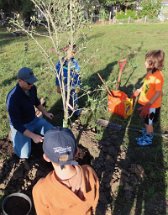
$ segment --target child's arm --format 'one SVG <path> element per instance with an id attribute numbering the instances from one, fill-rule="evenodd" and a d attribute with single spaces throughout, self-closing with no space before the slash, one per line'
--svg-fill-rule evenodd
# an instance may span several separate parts
<path id="1" fill-rule="evenodd" d="M 74 83 L 76 93 L 79 93 L 81 84 L 80 75 L 79 71 L 80 73 L 80 68 L 77 60 L 73 58 L 73 62 L 72 60 L 73 63 L 74 73 L 72 73 L 73 81 L 73 85 Z"/>
<path id="2" fill-rule="evenodd" d="M 56 68 L 56 86 L 58 86 L 59 88 L 60 84 L 59 82 L 58 75 L 60 78 L 60 68 L 61 66 L 60 61 L 58 61 L 55 68 Z"/>
<path id="3" fill-rule="evenodd" d="M 162 91 L 156 91 L 155 95 L 153 96 L 149 102 L 151 105 L 161 96 L 162 96 L 163 92 L 162 94 Z"/>
<path id="4" fill-rule="evenodd" d="M 140 111 L 140 115 L 141 117 L 145 117 L 149 114 L 149 110 L 152 104 L 161 96 L 162 96 L 162 91 L 157 91 L 155 94 L 147 104 L 143 106 L 138 109 Z"/>
<path id="5" fill-rule="evenodd" d="M 41 189 L 40 187 L 41 185 L 38 181 L 37 184 L 34 186 L 32 191 L 33 199 L 34 204 L 36 212 L 37 215 L 45 215 L 49 213 L 49 209 L 47 204 L 42 201 L 42 197 L 43 195 L 41 193 Z"/>
<path id="6" fill-rule="evenodd" d="M 77 60 L 75 59 L 74 58 L 73 62 L 75 66 L 75 71 L 78 72 L 80 71 L 80 67 Z"/>

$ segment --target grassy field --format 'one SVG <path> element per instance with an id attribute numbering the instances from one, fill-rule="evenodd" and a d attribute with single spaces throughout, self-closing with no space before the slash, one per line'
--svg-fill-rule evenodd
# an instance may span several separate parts
<path id="1" fill-rule="evenodd" d="M 168 56 L 168 45 L 167 41 L 168 31 L 167 24 L 151 24 L 139 25 L 131 24 L 127 25 L 119 25 L 93 26 L 88 33 L 86 45 L 86 49 L 79 53 L 78 57 L 80 62 L 83 85 L 86 88 L 96 89 L 100 83 L 96 74 L 98 71 L 112 89 L 118 74 L 118 68 L 117 61 L 129 55 L 130 59 L 123 74 L 121 86 L 127 87 L 127 91 L 133 92 L 131 91 L 140 85 L 140 81 L 145 73 L 144 64 L 144 56 L 147 51 L 153 49 L 163 49 Z M 0 90 L 1 94 L 0 109 L 0 114 L 1 122 L 0 129 L 1 131 L 0 136 L 1 138 L 5 137 L 8 132 L 9 127 L 6 113 L 5 98 L 7 93 L 15 84 L 15 79 L 18 69 L 24 66 L 32 67 L 39 80 L 38 84 L 38 91 L 40 96 L 46 97 L 48 108 L 54 108 L 59 98 L 55 93 L 54 82 L 54 74 L 50 72 L 43 59 L 40 55 L 37 48 L 34 46 L 33 42 L 26 37 L 21 38 L 15 37 L 11 37 L 11 35 L 1 30 L 0 35 L 0 57 L 1 61 L 0 66 Z M 165 73 L 164 98 L 162 110 L 161 126 L 163 130 L 166 130 L 168 126 L 166 119 L 168 113 L 166 106 L 168 99 L 167 91 L 168 89 L 168 83 L 167 62 L 165 62 Z M 109 114 L 103 109 L 106 108 L 105 95 L 105 91 L 98 95 L 100 97 L 99 101 L 93 101 L 92 106 L 100 106 L 102 107 L 97 109 L 97 117 L 109 118 Z M 25 43 L 28 43 L 28 51 L 25 55 Z"/>
<path id="2" fill-rule="evenodd" d="M 129 60 L 122 76 L 121 87 L 130 95 L 135 88 L 141 85 L 142 80 L 145 74 L 144 63 L 144 56 L 147 51 L 153 49 L 163 49 L 166 54 L 164 73 L 165 77 L 164 92 L 163 102 L 158 132 L 163 132 L 168 131 L 168 110 L 167 106 L 168 100 L 168 43 L 168 24 L 127 24 L 123 25 L 96 25 L 88 30 L 87 40 L 85 44 L 86 48 L 78 54 L 79 61 L 81 66 L 81 73 L 83 85 L 85 89 L 101 89 L 101 83 L 96 74 L 98 71 L 102 76 L 110 88 L 114 88 L 116 79 L 119 71 L 117 61 L 128 56 Z M 53 111 L 57 116 L 60 108 L 60 97 L 55 92 L 55 75 L 51 73 L 44 60 L 40 55 L 38 49 L 34 46 L 33 42 L 26 37 L 13 37 L 8 33 L 1 29 L 0 34 L 0 93 L 1 97 L 0 104 L 0 139 L 7 136 L 9 128 L 5 104 L 5 99 L 8 92 L 16 83 L 16 74 L 19 68 L 25 66 L 32 67 L 39 80 L 37 84 L 38 88 L 39 97 L 45 97 L 47 102 L 47 109 Z M 149 190 L 145 198 L 149 199 L 159 192 L 164 195 L 164 199 L 168 199 L 168 191 L 167 187 L 168 183 L 168 143 L 166 139 L 161 139 L 159 136 L 157 140 L 160 144 L 152 150 L 147 150 L 145 154 L 139 149 L 133 153 L 130 155 L 134 161 L 137 156 L 142 156 L 141 164 L 146 167 L 146 171 L 150 171 L 150 175 L 144 187 Z M 90 98 L 90 102 L 82 100 L 82 104 L 89 105 L 92 112 L 92 117 L 90 120 L 85 117 L 81 119 L 83 123 L 88 122 L 89 126 L 94 127 L 97 118 L 109 119 L 111 116 L 107 111 L 107 97 L 105 91 L 99 91 L 94 97 Z M 124 142 L 127 147 L 132 137 L 129 132 L 125 134 Z M 133 117 L 131 121 L 131 126 L 139 126 L 137 119 Z M 114 119 L 125 125 L 129 121 L 116 118 Z M 28 51 L 25 55 L 25 43 L 28 43 Z M 151 171 L 156 165 L 158 169 L 158 172 Z M 103 134 L 101 132 L 97 138 L 101 139 Z M 146 158 L 150 161 L 149 165 L 146 165 Z M 163 185 L 162 190 L 158 187 Z M 151 182 L 153 186 L 148 187 Z M 55 122 L 58 123 L 56 116 Z M 141 187 L 139 187 L 139 192 L 141 191 Z M 128 153 L 132 152 L 132 148 L 129 152 Z M 161 181 L 164 183 L 159 183 Z"/>

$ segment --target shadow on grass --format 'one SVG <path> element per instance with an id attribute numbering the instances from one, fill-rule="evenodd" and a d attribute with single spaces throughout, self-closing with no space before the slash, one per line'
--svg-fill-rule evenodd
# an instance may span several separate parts
<path id="1" fill-rule="evenodd" d="M 99 143 L 100 145 L 100 152 L 99 157 L 95 159 L 93 163 L 93 167 L 94 167 L 100 180 L 100 198 L 96 213 L 98 215 L 105 215 L 109 207 L 110 207 L 112 211 L 112 206 L 111 204 L 115 202 L 115 198 L 112 194 L 111 186 L 112 188 L 112 179 L 114 174 L 116 174 L 116 167 L 119 166 L 118 162 L 118 158 L 122 150 L 124 140 L 128 121 L 127 121 L 123 130 L 119 132 L 112 131 L 112 130 L 108 128 L 104 131 L 102 139 Z M 88 80 L 86 80 L 86 84 L 90 86 L 92 88 L 90 89 L 95 89 L 98 85 L 102 85 L 102 84 L 97 75 L 97 73 L 100 72 L 99 73 L 105 81 L 107 81 L 112 71 L 114 66 L 119 62 L 115 61 L 107 65 L 103 70 L 99 71 L 96 73 L 91 76 L 90 76 Z M 130 95 L 131 95 L 134 86 L 132 85 L 126 86 L 126 85 L 131 77 L 135 70 L 136 69 L 134 69 L 125 84 L 121 89 L 123 90 Z M 135 85 L 136 87 L 141 84 L 139 83 L 142 81 L 143 77 L 139 79 Z M 136 56 L 137 52 L 135 55 L 133 53 L 131 56 L 128 60 L 129 60 Z M 140 47 L 139 46 L 138 51 L 142 48 Z M 110 122 L 113 118 L 113 115 L 110 120 Z M 100 96 L 101 97 L 99 94 L 97 100 Z M 125 161 L 125 165 L 127 165 L 126 163 Z"/>
<path id="2" fill-rule="evenodd" d="M 84 92 L 89 91 L 90 91 L 89 98 L 90 96 L 91 100 L 88 100 L 88 95 L 85 95 L 79 99 L 79 106 L 82 107 L 89 107 L 89 109 L 92 109 L 93 104 L 93 100 L 94 100 L 98 101 L 96 103 L 95 101 L 96 110 L 98 106 L 99 105 L 98 102 L 100 102 L 102 94 L 102 90 L 99 90 L 99 87 L 102 86 L 102 83 L 97 74 L 98 74 L 98 72 L 105 82 L 109 79 L 110 76 L 113 71 L 114 66 L 117 64 L 117 61 L 112 61 L 114 62 L 109 63 L 105 68 L 96 72 L 90 76 L 86 79 L 82 80 L 82 82 L 83 86 L 87 86 L 87 89 L 84 88 Z M 91 110 L 84 123 L 86 127 L 88 126 L 89 122 L 90 119 L 92 122 L 95 117 L 97 111 L 95 110 L 95 113 L 93 113 L 93 110 Z M 92 92 L 93 91 L 95 92 Z"/>
<path id="3" fill-rule="evenodd" d="M 15 75 L 14 77 L 13 75 L 13 77 L 6 79 L 0 83 L 0 87 L 4 87 L 8 85 L 11 85 L 12 82 L 17 80 Z"/>
<path id="4" fill-rule="evenodd" d="M 143 214 L 148 215 L 166 215 L 165 200 L 165 182 L 162 146 L 162 139 L 157 137 L 156 141 L 152 147 L 140 148 L 136 145 L 135 137 L 137 136 L 136 131 L 130 128 L 137 127 L 139 118 L 135 112 L 130 120 L 125 121 L 124 129 L 118 132 L 109 128 L 105 129 L 102 140 L 99 142 L 100 146 L 100 153 L 98 158 L 94 161 L 93 165 L 100 179 L 100 197 L 96 215 L 105 215 L 109 208 L 112 215 L 128 215 L 132 214 L 139 215 Z M 143 171 L 144 169 L 145 174 L 144 178 L 134 170 L 133 168 L 138 167 Z M 142 76 L 135 85 L 139 85 L 143 78 Z M 128 134 L 128 145 L 125 145 L 125 139 Z M 157 132 L 161 131 L 159 125 L 157 128 Z M 133 86 L 128 86 L 128 94 L 131 87 Z M 139 126 L 142 124 L 139 121 Z M 109 119 L 112 120 L 113 116 Z M 125 91 L 127 93 L 126 88 Z"/>
<path id="5" fill-rule="evenodd" d="M 98 85 L 102 85 L 102 83 L 99 78 L 97 74 L 99 73 L 105 82 L 106 81 L 107 81 L 110 75 L 113 71 L 114 66 L 117 64 L 117 61 L 114 61 L 108 64 L 107 65 L 104 69 L 98 71 L 87 78 L 86 80 L 82 80 L 83 85 L 85 86 L 85 85 L 89 86 L 92 90 L 98 87 Z"/>
<path id="6" fill-rule="evenodd" d="M 15 41 L 17 39 L 10 33 L 6 32 L 0 32 L 0 49 L 5 46 Z M 1 53 L 3 51 L 1 50 L 0 50 Z M 0 30 L 1 31 L 1 28 Z"/>
<path id="7" fill-rule="evenodd" d="M 128 134 L 129 142 L 128 149 L 127 147 L 126 157 L 124 162 L 129 164 L 126 169 L 122 166 L 120 167 L 124 170 L 121 173 L 120 184 L 116 200 L 115 199 L 112 215 L 129 215 L 131 214 L 138 215 L 144 214 L 145 215 L 166 215 L 166 187 L 165 180 L 163 156 L 162 141 L 162 137 L 160 136 L 155 137 L 153 145 L 149 147 L 137 147 L 134 134 L 129 130 Z M 159 122 L 155 130 L 157 133 L 161 133 L 160 123 Z M 131 170 L 132 172 L 126 181 L 126 174 L 125 176 L 127 170 Z M 130 125 L 135 125 L 136 119 L 132 119 Z M 133 169 L 135 167 L 138 169 Z"/>
<path id="8" fill-rule="evenodd" d="M 87 41 L 94 39 L 94 40 L 103 36 L 105 34 L 103 33 L 98 33 L 87 37 Z"/>

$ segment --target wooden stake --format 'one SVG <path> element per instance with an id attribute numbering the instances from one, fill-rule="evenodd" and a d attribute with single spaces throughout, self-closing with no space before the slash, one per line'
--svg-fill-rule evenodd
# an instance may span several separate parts
<path id="1" fill-rule="evenodd" d="M 107 91 L 109 95 L 114 96 L 113 94 L 109 89 L 105 82 L 102 78 L 100 74 L 98 72 L 97 74 L 98 76 L 102 82 L 104 86 L 106 91 Z"/>

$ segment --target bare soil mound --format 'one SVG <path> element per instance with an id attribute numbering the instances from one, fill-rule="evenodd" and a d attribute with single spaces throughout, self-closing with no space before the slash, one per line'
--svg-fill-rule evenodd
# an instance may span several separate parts
<path id="1" fill-rule="evenodd" d="M 142 206 L 145 201 L 145 215 L 154 215 L 156 214 L 165 215 L 166 201 L 165 201 L 163 177 L 159 174 L 160 179 L 154 184 L 158 183 L 157 187 L 163 187 L 160 192 L 156 193 L 151 189 L 151 196 L 143 196 L 146 190 L 151 186 L 153 178 L 148 171 L 148 167 L 145 162 L 148 157 L 149 161 L 151 153 L 149 150 L 139 149 L 133 146 L 133 148 L 125 147 L 123 143 L 124 141 L 123 135 L 120 131 L 110 130 L 112 129 L 107 130 L 99 141 L 96 140 L 96 133 L 90 130 L 86 130 L 79 124 L 75 124 L 72 129 L 79 143 L 80 152 L 77 159 L 80 164 L 89 164 L 93 166 L 100 180 L 100 198 L 97 210 L 96 215 L 125 215 L 140 214 L 144 209 Z M 32 154 L 27 163 L 21 161 L 13 154 L 12 143 L 5 139 L 0 141 L 0 195 L 5 196 L 14 192 L 22 192 L 28 195 L 32 200 L 32 188 L 39 178 L 44 177 L 52 170 L 52 166 L 43 160 L 42 154 L 42 148 L 40 144 L 32 144 Z M 36 215 L 33 207 L 31 215 Z M 136 207 L 134 205 L 135 201 L 139 201 Z M 155 160 L 150 161 L 155 164 Z M 156 160 L 156 154 L 154 158 Z"/>

